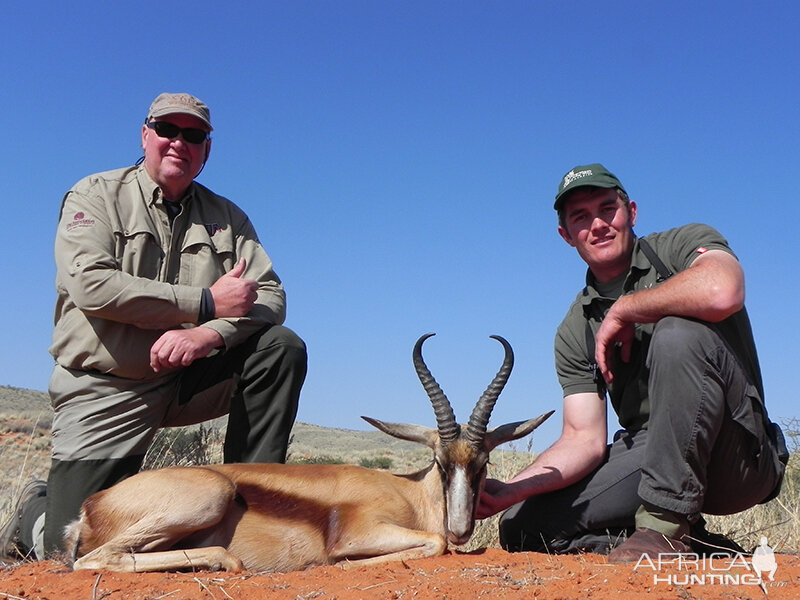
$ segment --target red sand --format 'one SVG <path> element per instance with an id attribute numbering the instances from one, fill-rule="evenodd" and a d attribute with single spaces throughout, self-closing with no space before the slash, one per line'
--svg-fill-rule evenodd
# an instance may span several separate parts
<path id="1" fill-rule="evenodd" d="M 236 573 L 156 573 L 126 574 L 92 571 L 72 572 L 62 564 L 51 562 L 33 563 L 0 569 L 0 600 L 120 600 L 125 599 L 148 600 L 272 600 L 362 600 L 371 599 L 392 600 L 409 599 L 466 600 L 485 597 L 519 600 L 547 600 L 583 598 L 625 600 L 642 598 L 723 600 L 758 599 L 795 600 L 800 597 L 800 555 L 779 555 L 775 580 L 763 588 L 753 583 L 755 573 L 743 566 L 744 558 L 727 572 L 730 579 L 723 581 L 728 563 L 719 559 L 709 567 L 688 571 L 666 566 L 657 572 L 655 566 L 607 565 L 604 557 L 591 555 L 557 557 L 533 553 L 510 554 L 500 550 L 488 549 L 468 554 L 452 553 L 439 557 L 344 570 L 336 567 L 320 567 L 305 571 L 282 574 Z M 691 573 L 696 580 L 684 583 Z"/>

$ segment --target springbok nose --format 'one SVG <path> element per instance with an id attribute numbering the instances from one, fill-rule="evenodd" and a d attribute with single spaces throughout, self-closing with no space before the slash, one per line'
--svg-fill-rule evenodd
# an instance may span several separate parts
<path id="1" fill-rule="evenodd" d="M 447 537 L 449 542 L 455 545 L 462 545 L 468 542 L 471 537 L 472 533 L 472 527 L 468 532 L 462 533 L 457 534 L 451 531 L 449 532 Z"/>

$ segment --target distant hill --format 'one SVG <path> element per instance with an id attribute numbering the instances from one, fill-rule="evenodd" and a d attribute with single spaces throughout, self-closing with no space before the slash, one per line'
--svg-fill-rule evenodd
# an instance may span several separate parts
<path id="1" fill-rule="evenodd" d="M 49 395 L 45 392 L 37 391 L 9 386 L 0 386 L 0 414 L 9 413 L 13 413 L 18 411 L 29 412 L 37 412 L 41 410 L 50 410 L 50 406 Z"/>

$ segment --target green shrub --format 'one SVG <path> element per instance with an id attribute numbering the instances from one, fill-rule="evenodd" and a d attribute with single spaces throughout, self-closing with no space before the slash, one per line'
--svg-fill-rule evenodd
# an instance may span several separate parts
<path id="1" fill-rule="evenodd" d="M 382 456 L 384 457 L 367 458 L 363 458 L 359 461 L 359 465 L 366 468 L 375 469 L 391 470 L 394 465 L 394 461 L 389 457 Z"/>
<path id="2" fill-rule="evenodd" d="M 306 456 L 292 457 L 290 461 L 294 464 L 345 464 L 345 461 L 340 458 L 323 455 L 321 456 Z"/>

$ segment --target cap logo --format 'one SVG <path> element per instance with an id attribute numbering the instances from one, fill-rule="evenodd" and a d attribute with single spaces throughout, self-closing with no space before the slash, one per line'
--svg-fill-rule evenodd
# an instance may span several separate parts
<path id="1" fill-rule="evenodd" d="M 177 94 L 173 96 L 173 102 L 177 104 L 183 104 L 184 106 L 193 108 L 197 106 L 197 103 L 193 97 L 187 94 Z"/>
<path id="2" fill-rule="evenodd" d="M 564 179 L 562 185 L 562 189 L 568 186 L 576 180 L 589 176 L 593 175 L 592 169 L 587 169 L 580 171 L 576 172 L 572 170 L 564 176 Z"/>

